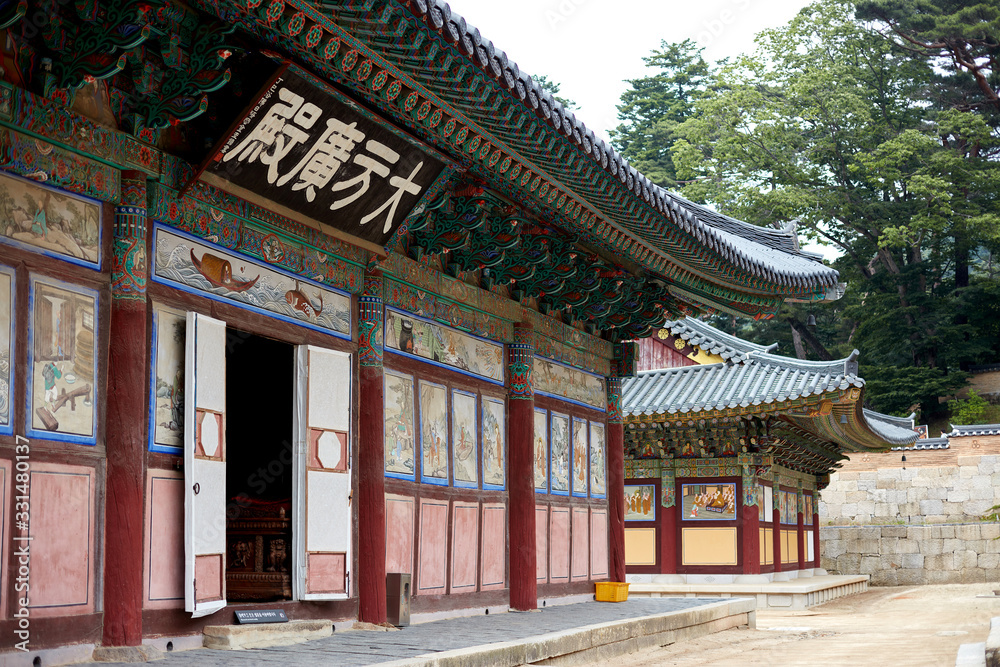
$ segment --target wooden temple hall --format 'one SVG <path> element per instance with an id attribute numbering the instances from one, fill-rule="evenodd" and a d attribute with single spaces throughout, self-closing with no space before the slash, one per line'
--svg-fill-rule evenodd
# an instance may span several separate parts
<path id="1" fill-rule="evenodd" d="M 628 578 L 638 593 L 706 592 L 706 584 L 757 584 L 826 575 L 820 567 L 820 528 L 817 513 L 819 492 L 829 483 L 829 474 L 849 460 L 847 454 L 913 445 L 917 438 L 912 418 L 897 418 L 864 409 L 864 381 L 858 374 L 857 351 L 843 360 L 816 362 L 778 356 L 774 346 L 752 344 L 693 318 L 670 320 L 639 343 L 638 374 L 623 380 L 622 407 L 625 425 L 625 555 Z M 740 590 L 744 593 L 765 591 L 761 588 Z"/>
<path id="2" fill-rule="evenodd" d="M 838 273 L 799 249 L 794 231 L 758 228 L 708 210 L 652 185 L 446 4 L 432 0 L 191 0 L 21 0 L 0 6 L 0 541 L 0 651 L 62 649 L 60 660 L 110 648 L 200 635 L 204 626 L 234 623 L 234 610 L 281 609 L 292 619 L 387 621 L 387 574 L 408 573 L 414 616 L 464 609 L 533 609 L 549 598 L 592 594 L 595 580 L 624 581 L 627 571 L 659 573 L 802 571 L 817 553 L 803 532 L 813 521 L 811 500 L 842 451 L 907 440 L 861 408 L 862 384 L 849 361 L 816 367 L 744 346 L 727 362 L 635 376 L 640 339 L 720 361 L 716 347 L 664 331 L 664 321 L 714 311 L 745 317 L 770 318 L 784 300 L 824 300 L 839 296 Z"/>

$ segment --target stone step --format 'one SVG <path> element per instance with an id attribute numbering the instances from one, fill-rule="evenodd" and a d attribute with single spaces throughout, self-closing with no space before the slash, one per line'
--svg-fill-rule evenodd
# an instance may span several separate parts
<path id="1" fill-rule="evenodd" d="M 955 667 L 985 667 L 986 663 L 985 652 L 986 646 L 986 642 L 977 643 L 961 644 L 956 658 Z"/>
<path id="2" fill-rule="evenodd" d="M 204 647 L 223 650 L 238 650 L 290 645 L 331 636 L 333 632 L 333 622 L 328 620 L 295 620 L 284 623 L 264 623 L 258 624 L 205 626 L 204 631 Z"/>

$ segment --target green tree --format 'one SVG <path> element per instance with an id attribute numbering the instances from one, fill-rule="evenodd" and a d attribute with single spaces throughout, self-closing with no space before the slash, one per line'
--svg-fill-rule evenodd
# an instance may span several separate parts
<path id="1" fill-rule="evenodd" d="M 858 347 L 875 408 L 905 413 L 913 403 L 935 411 L 938 397 L 952 392 L 965 381 L 958 366 L 996 354 L 995 341 L 985 339 L 960 313 L 967 299 L 956 258 L 995 244 L 1000 220 L 997 136 L 980 113 L 943 105 L 933 94 L 938 75 L 931 61 L 914 58 L 856 16 L 854 4 L 840 0 L 825 0 L 807 7 L 786 26 L 761 33 L 756 53 L 722 65 L 715 80 L 694 102 L 694 111 L 672 130 L 671 156 L 684 195 L 754 223 L 779 227 L 794 219 L 807 238 L 835 246 L 841 255 L 835 264 L 850 287 L 843 301 L 807 307 L 823 327 L 815 339 L 837 357 Z M 802 340 L 802 307 L 778 315 Z M 823 357 L 814 345 L 802 345 L 809 357 Z"/>
<path id="2" fill-rule="evenodd" d="M 712 70 L 702 55 L 703 49 L 690 39 L 677 43 L 660 42 L 662 47 L 643 59 L 647 68 L 656 71 L 652 75 L 628 81 L 630 89 L 625 92 L 617 108 L 620 125 L 610 132 L 613 146 L 637 169 L 658 185 L 673 188 L 677 186 L 676 168 L 670 150 L 674 140 L 674 131 L 679 124 L 691 116 L 695 102 L 705 94 Z"/>

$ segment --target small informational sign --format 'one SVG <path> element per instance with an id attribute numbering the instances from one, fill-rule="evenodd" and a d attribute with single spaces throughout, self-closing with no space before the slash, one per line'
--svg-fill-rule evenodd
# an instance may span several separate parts
<path id="1" fill-rule="evenodd" d="M 304 71 L 286 62 L 265 85 L 262 91 L 209 155 L 200 172 L 200 179 L 273 211 L 314 226 L 366 248 L 381 252 L 398 228 L 446 168 L 446 158 Z"/>
<path id="2" fill-rule="evenodd" d="M 239 610 L 235 611 L 236 619 L 239 624 L 281 623 L 289 622 L 284 610 L 277 609 L 271 610 Z"/>

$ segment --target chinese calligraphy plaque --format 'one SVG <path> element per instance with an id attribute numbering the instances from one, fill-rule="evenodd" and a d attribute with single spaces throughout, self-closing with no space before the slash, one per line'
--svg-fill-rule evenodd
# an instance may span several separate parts
<path id="1" fill-rule="evenodd" d="M 254 201 L 280 212 L 308 218 L 310 222 L 371 249 L 381 250 L 447 166 L 440 156 L 369 111 L 291 65 L 280 71 L 265 87 L 255 103 L 234 123 L 235 130 L 214 149 L 200 177 L 206 182 Z"/>

